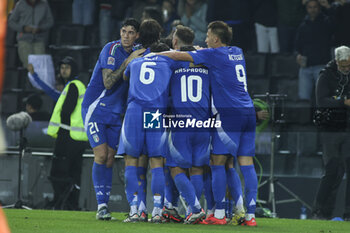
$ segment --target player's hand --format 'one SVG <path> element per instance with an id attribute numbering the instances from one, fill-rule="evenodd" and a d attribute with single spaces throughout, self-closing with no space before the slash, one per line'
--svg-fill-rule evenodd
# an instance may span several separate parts
<path id="1" fill-rule="evenodd" d="M 258 111 L 257 114 L 257 118 L 260 120 L 265 120 L 269 119 L 269 112 L 265 110 L 260 110 L 262 111 Z"/>
<path id="2" fill-rule="evenodd" d="M 126 66 L 134 59 L 142 56 L 146 49 L 142 48 L 144 49 L 140 49 L 135 51 L 129 55 L 129 57 L 125 60 L 125 64 Z"/>
<path id="3" fill-rule="evenodd" d="M 132 60 L 133 59 L 139 57 L 141 57 L 143 53 L 144 53 L 146 49 L 142 48 L 144 49 L 141 49 L 137 50 L 130 54 L 129 58 Z"/>
<path id="4" fill-rule="evenodd" d="M 27 68 L 29 73 L 31 73 L 33 76 L 34 72 L 34 68 L 32 64 L 28 64 Z"/>
<path id="5" fill-rule="evenodd" d="M 194 46 L 193 47 L 197 50 L 205 49 L 203 47 L 196 45 Z"/>

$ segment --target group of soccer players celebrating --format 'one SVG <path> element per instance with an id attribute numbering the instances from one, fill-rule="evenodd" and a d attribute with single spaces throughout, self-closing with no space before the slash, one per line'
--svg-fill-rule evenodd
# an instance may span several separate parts
<path id="1" fill-rule="evenodd" d="M 232 223 L 241 225 L 256 226 L 255 215 L 257 188 L 257 179 L 253 162 L 255 151 L 255 133 L 256 117 L 253 103 L 247 92 L 247 87 L 244 57 L 241 48 L 229 46 L 232 36 L 231 28 L 223 21 L 215 21 L 209 24 L 206 41 L 208 48 L 194 48 L 192 44 L 194 37 L 193 31 L 188 27 L 178 26 L 173 35 L 172 42 L 173 52 L 166 44 L 160 43 L 161 26 L 154 20 L 144 20 L 140 25 L 135 19 L 126 19 L 120 31 L 121 39 L 107 44 L 101 52 L 86 92 L 82 106 L 82 113 L 87 134 L 95 156 L 92 175 L 98 206 L 96 218 L 102 220 L 112 219 L 108 206 L 108 202 L 112 184 L 112 169 L 115 153 L 123 154 L 125 161 L 125 189 L 130 211 L 124 222 L 149 221 L 146 204 L 147 170 L 149 166 L 152 175 L 151 188 L 153 195 L 153 208 L 151 222 L 160 223 L 168 221 L 181 222 L 188 224 L 211 224 L 220 225 L 227 224 L 228 220 L 225 215 L 227 188 L 235 205 Z M 180 193 L 188 206 L 186 215 L 184 219 L 176 212 Z M 173 127 L 161 127 L 161 119 L 170 116 L 169 122 L 188 120 L 187 128 L 179 123 L 169 124 Z M 240 178 L 235 169 L 235 163 L 239 164 L 244 180 L 244 197 Z M 199 201 L 203 192 L 207 202 L 207 212 L 205 213 Z M 149 125 L 145 124 L 146 115 L 150 116 Z M 202 127 L 204 122 L 212 122 L 208 127 Z M 138 39 L 140 44 L 134 43 Z"/>

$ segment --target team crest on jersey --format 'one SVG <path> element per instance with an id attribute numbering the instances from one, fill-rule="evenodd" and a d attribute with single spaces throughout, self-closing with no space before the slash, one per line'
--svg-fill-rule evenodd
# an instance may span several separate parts
<path id="1" fill-rule="evenodd" d="M 98 135 L 96 134 L 94 134 L 93 137 L 94 142 L 96 143 L 100 142 L 98 141 L 100 140 Z"/>
<path id="2" fill-rule="evenodd" d="M 107 64 L 110 65 L 114 65 L 115 63 L 115 58 L 113 57 L 108 57 Z"/>
<path id="3" fill-rule="evenodd" d="M 162 113 L 159 112 L 159 109 L 156 110 L 158 111 L 152 112 L 153 111 L 147 112 L 145 111 L 143 114 L 143 121 L 144 129 L 159 129 L 161 126 Z"/>

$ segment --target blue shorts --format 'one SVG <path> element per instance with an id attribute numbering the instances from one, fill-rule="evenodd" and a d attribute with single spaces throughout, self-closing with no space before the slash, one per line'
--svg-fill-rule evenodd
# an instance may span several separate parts
<path id="1" fill-rule="evenodd" d="M 87 134 L 91 147 L 93 148 L 102 144 L 107 143 L 108 146 L 116 150 L 118 145 L 121 128 L 121 120 L 120 115 L 117 115 L 114 120 L 114 124 L 109 124 L 99 123 L 95 121 L 91 117 L 90 119 L 86 119 L 86 112 L 84 108 L 82 110 L 82 115 L 83 117 L 85 130 Z"/>
<path id="2" fill-rule="evenodd" d="M 220 155 L 225 154 L 230 154 L 234 156 L 255 156 L 255 137 L 256 117 L 255 112 L 249 112 L 242 114 L 231 114 L 226 117 L 222 117 L 218 113 L 216 120 L 220 119 L 222 123 L 222 127 L 214 130 L 212 137 L 212 154 L 216 154 Z"/>
<path id="3" fill-rule="evenodd" d="M 173 132 L 169 133 L 168 138 L 168 145 L 166 165 L 172 167 L 190 168 L 193 166 L 199 166 L 209 165 L 210 149 L 210 132 Z"/>
<path id="4" fill-rule="evenodd" d="M 126 154 L 138 158 L 142 154 L 146 154 L 150 157 L 165 157 L 166 132 L 163 128 L 157 129 L 144 129 L 143 114 L 144 107 L 141 106 L 132 102 L 128 105 L 124 119 L 121 131 L 120 144 L 122 149 L 118 150 L 118 154 Z"/>

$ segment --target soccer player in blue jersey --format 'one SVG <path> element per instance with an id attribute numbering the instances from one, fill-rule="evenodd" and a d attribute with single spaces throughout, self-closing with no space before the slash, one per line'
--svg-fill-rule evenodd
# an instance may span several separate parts
<path id="1" fill-rule="evenodd" d="M 256 226 L 255 215 L 257 187 L 257 178 L 253 162 L 253 156 L 255 156 L 255 135 L 256 117 L 253 103 L 247 91 L 247 86 L 244 57 L 241 48 L 228 46 L 232 37 L 232 30 L 227 24 L 221 21 L 214 21 L 209 24 L 206 41 L 209 48 L 191 52 L 169 52 L 162 54 L 174 59 L 193 62 L 196 64 L 203 64 L 209 68 L 211 89 L 213 98 L 213 110 L 217 112 L 216 119 L 221 121 L 222 127 L 217 129 L 213 134 L 211 158 L 212 183 L 216 205 L 214 216 L 205 220 L 203 224 L 225 224 L 225 195 L 227 179 L 226 176 L 225 163 L 233 157 L 238 161 L 245 183 L 245 198 L 247 211 L 244 224 L 251 226 Z"/>
<path id="2" fill-rule="evenodd" d="M 150 130 L 144 129 L 143 120 L 147 116 L 151 117 L 148 123 L 145 121 L 145 129 L 154 123 L 156 128 L 160 126 L 155 124 L 160 121 L 161 111 L 167 107 L 168 96 L 169 92 L 168 84 L 171 74 L 170 61 L 175 62 L 171 59 L 151 56 L 136 59 L 130 63 L 124 73 L 125 79 L 129 81 L 128 105 L 123 123 L 120 143 L 123 147 L 123 151 L 118 150 L 118 154 L 124 153 L 125 165 L 126 194 L 130 207 L 130 211 L 129 215 L 123 222 L 144 221 L 147 217 L 142 216 L 146 212 L 145 201 L 145 192 L 138 187 L 142 186 L 146 186 L 141 176 L 145 178 L 146 166 L 147 162 L 143 161 L 146 157 L 141 155 L 146 153 L 149 158 L 150 165 L 152 176 L 151 187 L 153 195 L 154 205 L 151 221 L 157 223 L 162 222 L 161 213 L 163 205 L 164 187 L 163 157 L 165 154 L 165 131 L 160 129 Z M 158 44 L 162 27 L 154 20 L 150 19 L 143 21 L 140 27 L 140 41 L 143 47 L 147 48 L 146 53 L 162 46 Z M 144 200 L 140 203 L 138 200 L 140 195 Z M 139 171 L 140 165 L 143 171 Z"/>
<path id="3" fill-rule="evenodd" d="M 151 56 L 136 59 L 130 63 L 125 71 L 125 77 L 130 77 L 129 83 L 128 104 L 122 128 L 121 136 L 120 140 L 123 145 L 125 151 L 126 165 L 125 171 L 126 187 L 126 192 L 130 207 L 129 219 L 138 214 L 137 204 L 138 194 L 137 196 L 138 189 L 137 168 L 139 156 L 143 153 L 148 154 L 152 176 L 151 186 L 153 195 L 154 207 L 152 213 L 152 222 L 157 223 L 162 222 L 161 213 L 163 205 L 165 179 L 164 176 L 163 167 L 165 152 L 166 132 L 161 126 L 161 119 L 162 113 L 167 107 L 169 91 L 169 83 L 172 72 L 171 65 L 175 62 L 171 59 L 160 56 Z"/>
<path id="4" fill-rule="evenodd" d="M 143 51 L 140 45 L 134 43 L 138 37 L 139 23 L 134 19 L 126 19 L 123 23 L 120 32 L 121 39 L 116 41 L 110 42 L 105 45 L 100 54 L 96 64 L 89 84 L 88 84 L 82 105 L 82 112 L 86 131 L 95 156 L 92 171 L 92 176 L 98 207 L 96 218 L 100 220 L 111 220 L 111 215 L 107 206 L 109 199 L 112 183 L 112 170 L 121 128 L 121 114 L 124 114 L 127 95 L 127 83 L 123 82 L 122 75 L 128 62 L 139 55 Z"/>
<path id="5" fill-rule="evenodd" d="M 175 128 L 171 129 L 168 140 L 169 153 L 166 164 L 171 168 L 171 173 L 177 188 L 188 204 L 190 209 L 189 213 L 184 223 L 194 224 L 199 222 L 205 217 L 205 213 L 201 209 L 199 200 L 203 191 L 203 166 L 209 164 L 210 129 L 186 128 Z M 201 66 L 196 66 L 187 62 L 182 64 L 181 68 L 176 69 L 173 73 L 170 85 L 171 105 L 171 114 L 178 116 L 182 115 L 186 117 L 182 120 L 194 120 L 205 121 L 210 118 L 210 98 L 208 68 Z M 194 33 L 190 28 L 178 25 L 174 33 L 172 42 L 174 48 L 184 51 L 190 51 L 195 50 L 192 44 L 194 37 Z M 169 213 L 171 218 L 172 211 L 165 206 L 164 212 Z M 186 174 L 188 171 L 190 175 L 190 180 Z M 176 118 L 173 120 L 181 120 L 177 118 Z"/>

